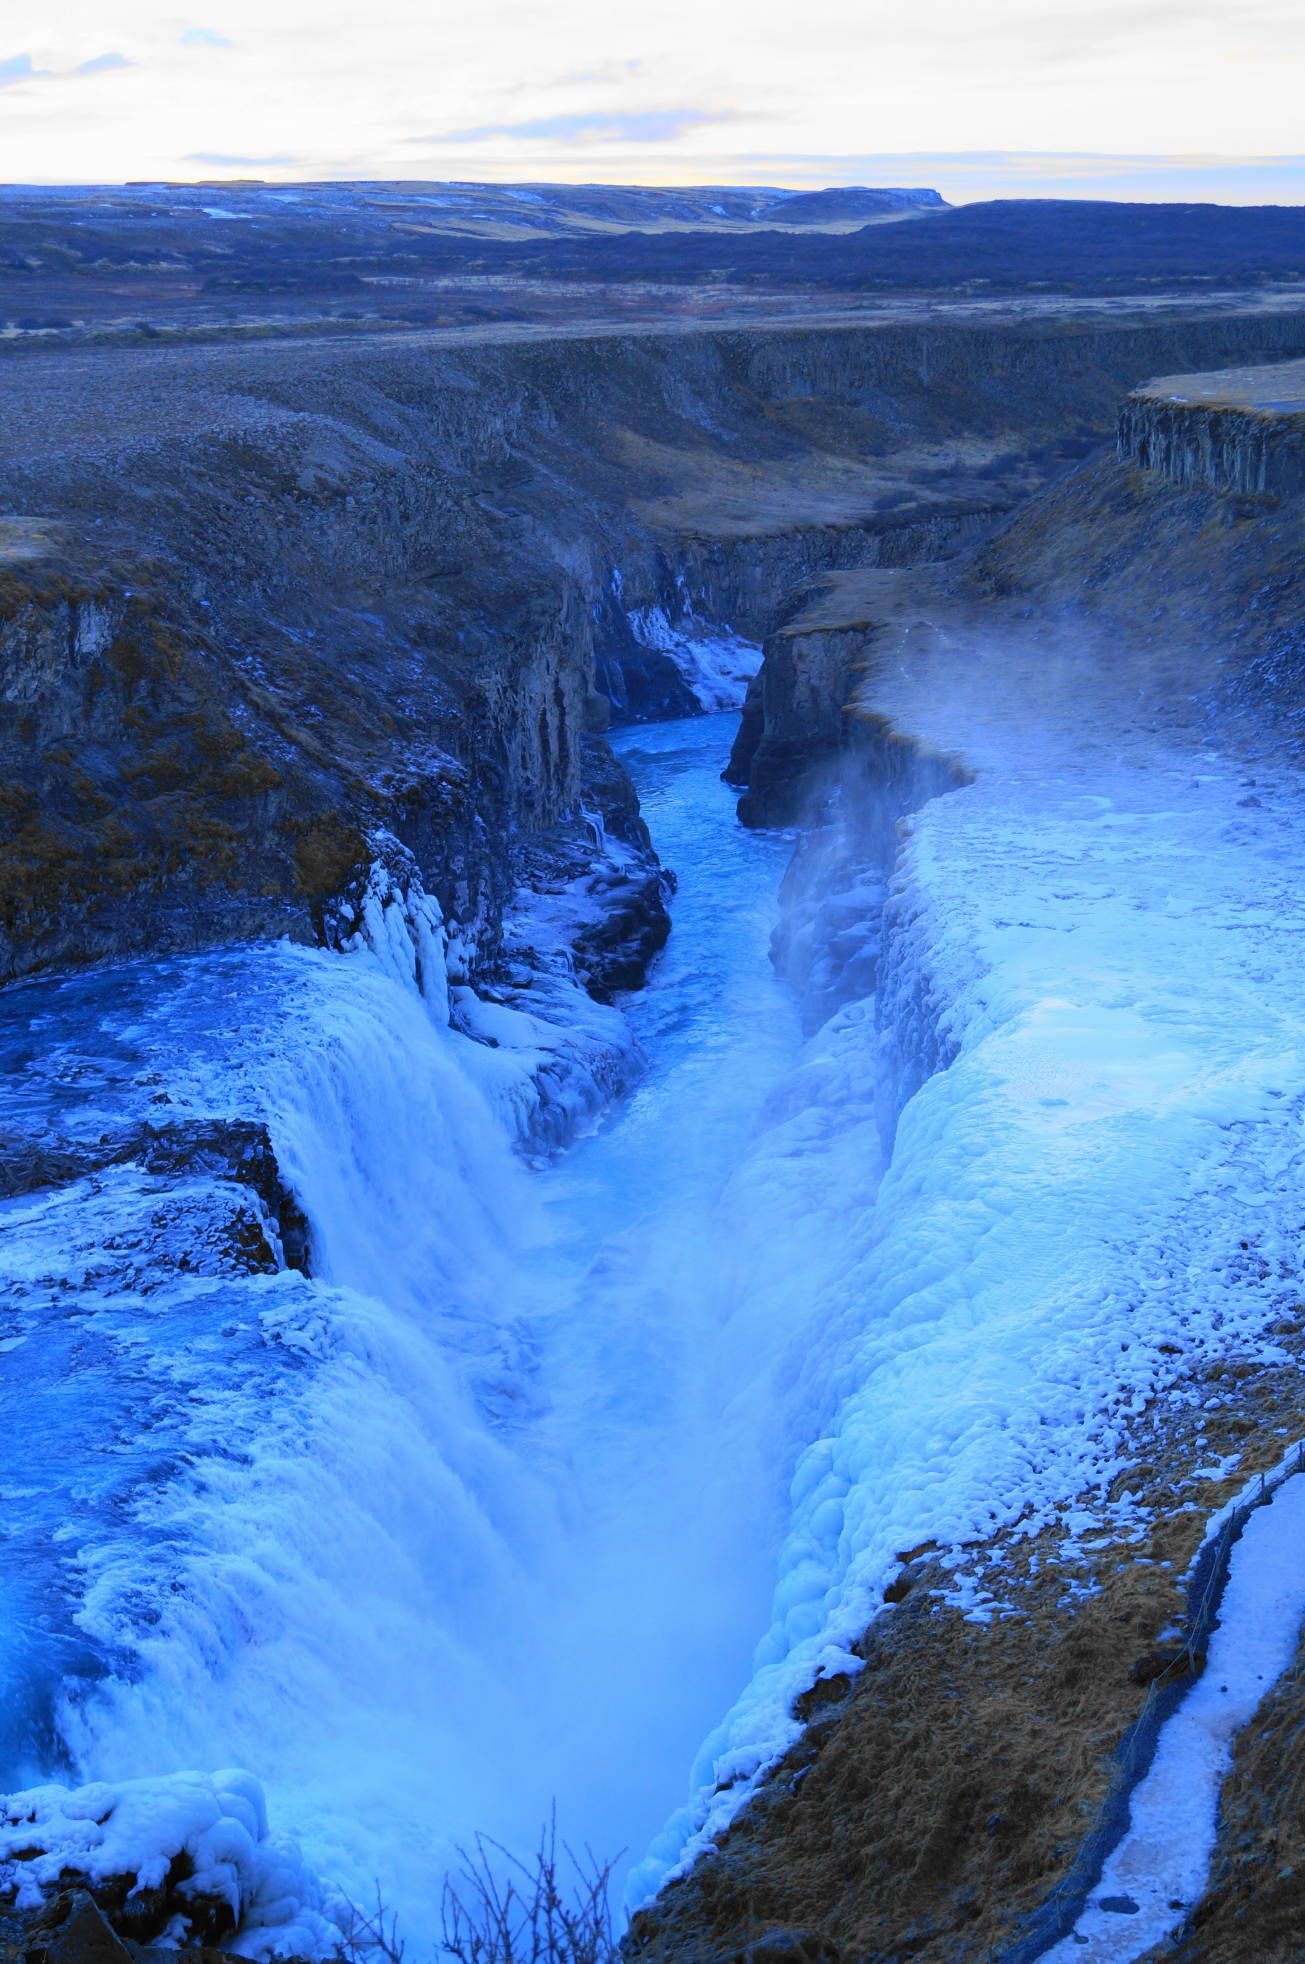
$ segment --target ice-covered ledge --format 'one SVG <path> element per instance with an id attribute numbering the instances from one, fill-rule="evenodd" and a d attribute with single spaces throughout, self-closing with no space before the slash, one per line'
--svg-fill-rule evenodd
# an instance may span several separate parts
<path id="1" fill-rule="evenodd" d="M 908 1100 L 882 1182 L 860 1211 L 834 1285 L 843 1310 L 821 1353 L 820 1429 L 798 1462 L 771 1623 L 747 1689 L 705 1744 L 695 1771 L 696 1794 L 634 1875 L 632 1900 L 651 1897 L 720 1837 L 801 1734 L 800 1701 L 819 1677 L 841 1684 L 861 1671 L 864 1635 L 900 1579 L 903 1551 L 928 1547 L 958 1567 L 1018 1524 L 1019 1547 L 1072 1527 L 1121 1564 L 1149 1563 L 1130 1494 L 1143 1413 L 1184 1414 L 1231 1358 L 1267 1359 L 1297 1216 L 1289 1167 L 1305 1101 L 1305 1025 L 1297 1011 L 1301 788 L 1295 771 L 1212 744 L 1199 704 L 1219 674 L 1215 652 L 1188 644 L 1127 645 L 1087 621 L 982 615 L 936 573 L 862 570 L 833 580 L 810 625 L 874 625 L 871 652 L 846 712 L 924 756 L 949 761 L 953 786 L 902 822 L 880 937 L 878 1013 L 852 1003 L 819 1036 L 827 1058 L 851 1014 L 873 1022 L 882 1055 L 919 1049 L 918 1023 L 941 1064 Z M 1013 1616 L 1014 1562 L 999 1554 L 980 1596 L 948 1599 L 976 1620 Z M 1186 1481 L 1194 1470 L 1176 1456 L 1166 1477 Z"/>
<path id="2" fill-rule="evenodd" d="M 1227 491 L 1293 496 L 1305 493 L 1305 360 L 1279 364 L 1159 378 L 1134 391 L 1121 409 L 1117 448 L 1122 462 L 1159 473 L 1178 484 Z"/>

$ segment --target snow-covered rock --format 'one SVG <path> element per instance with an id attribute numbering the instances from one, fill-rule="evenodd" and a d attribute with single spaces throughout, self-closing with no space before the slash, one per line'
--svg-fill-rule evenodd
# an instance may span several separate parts
<path id="1" fill-rule="evenodd" d="M 230 1769 L 208 1774 L 190 1772 L 72 1788 L 49 1784 L 11 1795 L 0 1806 L 0 1898 L 20 1912 L 37 1910 L 57 1889 L 87 1887 L 116 1929 L 141 1941 L 220 1943 L 226 1951 L 252 1959 L 339 1957 L 353 1919 L 349 1905 L 307 1868 L 293 1840 L 270 1832 L 262 1788 L 247 1772 Z"/>
<path id="2" fill-rule="evenodd" d="M 673 607 L 655 604 L 628 610 L 627 619 L 635 642 L 666 657 L 674 664 L 702 709 L 708 713 L 742 707 L 748 683 L 761 667 L 761 645 L 736 634 L 730 626 L 709 623 L 698 616 L 681 575 Z"/>
<path id="3" fill-rule="evenodd" d="M 1265 1339 L 1299 1255 L 1299 1139 L 1305 1100 L 1305 1022 L 1296 927 L 1305 897 L 1305 809 L 1293 774 L 1205 745 L 1163 673 L 1120 672 L 1109 651 L 1031 638 L 984 649 L 943 634 L 883 665 L 864 704 L 932 753 L 963 759 L 974 779 L 906 819 L 884 915 L 876 1005 L 842 1008 L 814 1044 L 825 1060 L 783 1105 L 790 1128 L 806 1094 L 805 1132 L 823 1140 L 818 1181 L 843 1191 L 803 1311 L 811 1320 L 791 1403 L 793 1434 L 808 1442 L 797 1463 L 769 1628 L 739 1699 L 705 1744 L 693 1776 L 694 1794 L 634 1877 L 632 1900 L 644 1899 L 712 1842 L 801 1730 L 793 1704 L 818 1676 L 859 1671 L 855 1643 L 880 1611 L 901 1551 L 931 1540 L 945 1553 L 1019 1523 L 1032 1536 L 1076 1501 L 1099 1502 L 1127 1458 L 1134 1419 L 1191 1371 Z M 883 1182 L 864 1141 L 840 1123 L 875 1047 L 906 1095 Z M 777 1234 L 821 1204 L 815 1163 L 794 1167 Z M 1227 1258 L 1239 1238 L 1254 1248 L 1261 1275 Z M 928 1052 L 932 1076 L 905 1066 Z"/>

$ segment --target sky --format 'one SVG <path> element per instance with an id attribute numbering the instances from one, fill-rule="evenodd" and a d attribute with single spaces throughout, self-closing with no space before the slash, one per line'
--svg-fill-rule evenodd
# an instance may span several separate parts
<path id="1" fill-rule="evenodd" d="M 0 180 L 55 183 L 173 177 L 488 179 L 661 183 L 930 184 L 952 200 L 1005 195 L 1213 198 L 1238 202 L 1305 202 L 1305 0 L 848 0 L 626 0 L 348 0 L 195 0 L 196 12 L 177 12 L 148 0 L 0 0 Z"/>

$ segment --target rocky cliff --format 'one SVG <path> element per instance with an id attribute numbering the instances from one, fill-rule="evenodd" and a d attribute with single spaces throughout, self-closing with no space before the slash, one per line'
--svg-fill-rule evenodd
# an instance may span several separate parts
<path id="1" fill-rule="evenodd" d="M 1288 363 L 1151 382 L 1133 392 L 1119 413 L 1116 454 L 1084 464 L 1001 522 L 956 562 L 956 605 L 1009 601 L 1112 627 L 1151 648 L 1168 647 L 1183 639 L 1220 659 L 1219 687 L 1225 708 L 1297 697 L 1301 614 L 1302 364 Z M 849 727 L 843 711 L 856 676 L 875 655 L 885 618 L 915 586 L 835 572 L 822 591 L 818 581 L 770 637 L 728 773 L 745 791 L 739 811 L 747 824 L 785 824 L 798 818 L 814 766 L 837 755 Z"/>
<path id="2" fill-rule="evenodd" d="M 363 877 L 378 829 L 406 844 L 478 966 L 491 969 L 523 842 L 557 834 L 570 851 L 588 837 L 581 808 L 611 803 L 597 677 L 644 715 L 691 707 L 673 662 L 628 644 L 630 610 L 687 599 L 705 615 L 759 636 L 777 625 L 776 593 L 830 566 L 902 562 L 951 550 L 1105 435 L 1120 388 L 1159 364 L 1305 347 L 1305 322 L 1288 312 L 1085 323 L 1012 319 L 991 325 L 536 337 L 471 344 L 461 337 L 23 354 L 5 367 L 10 411 L 0 449 L 0 747 L 5 783 L 0 869 L 0 970 L 7 978 L 55 965 L 273 933 L 320 939 L 332 902 Z M 652 860 L 629 930 L 642 943 L 660 904 Z"/>
<path id="3" fill-rule="evenodd" d="M 1291 497 L 1305 491 L 1305 364 L 1295 362 L 1260 368 L 1227 371 L 1218 375 L 1177 375 L 1159 379 L 1132 393 L 1121 412 L 1118 443 L 1120 459 L 1183 486 L 1272 497 Z"/>

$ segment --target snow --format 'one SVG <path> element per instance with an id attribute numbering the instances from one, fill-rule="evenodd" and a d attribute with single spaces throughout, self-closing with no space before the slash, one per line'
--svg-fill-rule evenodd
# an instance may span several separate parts
<path id="1" fill-rule="evenodd" d="M 620 1011 L 593 1000 L 575 975 L 570 949 L 575 934 L 601 913 L 603 882 L 627 875 L 634 856 L 618 841 L 601 838 L 582 873 L 553 882 L 549 892 L 518 890 L 503 920 L 503 956 L 509 979 L 493 998 L 449 977 L 464 974 L 469 951 L 449 936 L 438 901 L 425 891 L 413 855 L 387 833 L 377 831 L 369 841 L 373 855 L 355 923 L 336 935 L 341 952 L 366 957 L 405 990 L 420 996 L 437 1030 L 450 1028 L 474 1040 L 457 1048 L 459 1067 L 479 1088 L 515 1141 L 542 1149 L 564 1143 L 599 1112 L 636 1072 L 639 1057 Z"/>
<path id="2" fill-rule="evenodd" d="M 1215 1841 L 1219 1792 L 1230 1766 L 1232 1742 L 1294 1657 L 1305 1616 L 1305 1475 L 1296 1473 L 1251 1516 L 1231 1554 L 1228 1576 L 1203 1674 L 1163 1729 L 1153 1762 L 1131 1797 L 1129 1825 L 1072 1933 L 1045 1953 L 1046 1964 L 1067 1964 L 1079 1958 L 1090 1964 L 1131 1964 L 1179 1928 L 1204 1892 Z"/>
<path id="3" fill-rule="evenodd" d="M 414 856 L 391 835 L 381 830 L 369 839 L 372 858 L 361 897 L 357 925 L 339 938 L 342 953 L 365 952 L 403 988 L 413 989 L 422 997 L 437 1025 L 449 1023 L 448 966 L 448 939 L 439 902 L 424 890 Z"/>
<path id="4" fill-rule="evenodd" d="M 92 1887 L 130 1878 L 127 1900 L 165 1885 L 173 1863 L 185 1857 L 191 1873 L 174 1887 L 181 1902 L 225 1911 L 224 1948 L 250 1959 L 339 1957 L 351 1918 L 347 1903 L 307 1869 L 294 1841 L 270 1833 L 262 1788 L 247 1772 L 228 1770 L 208 1775 L 188 1773 L 120 1782 L 97 1782 L 75 1790 L 52 1784 L 10 1796 L 0 1809 L 0 1890 L 20 1912 L 41 1907 L 45 1893 L 75 1878 Z M 173 1943 L 192 1937 L 189 1917 L 183 1908 L 169 1934 Z"/>
<path id="5" fill-rule="evenodd" d="M 260 1117 L 311 1226 L 312 1273 L 244 1273 L 231 1265 L 231 1227 L 244 1190 L 210 1172 L 151 1175 L 130 1164 L 5 1203 L 0 1249 L 0 1342 L 18 1338 L 1 1371 L 0 1748 L 7 1785 L 27 1790 L 55 1773 L 38 1741 L 57 1740 L 60 1777 L 114 1786 L 234 1762 L 252 1767 L 312 1871 L 366 1902 L 377 1877 L 419 1956 L 437 1925 L 441 1877 L 456 1845 L 482 1830 L 528 1850 L 556 1795 L 567 1837 L 610 1853 L 647 1843 L 678 1795 L 694 1745 L 732 1694 L 765 1611 L 784 1473 L 775 1463 L 794 1281 L 756 1213 L 791 1174 L 779 1151 L 769 1183 L 721 1202 L 721 1190 L 797 1040 L 792 1007 L 764 959 L 786 842 L 742 831 L 718 772 L 733 732 L 706 719 L 631 734 L 651 818 L 681 871 L 677 938 L 626 1016 L 584 997 L 553 938 L 584 894 L 548 893 L 512 927 L 502 992 L 469 999 L 454 924 L 437 920 L 401 863 L 378 870 L 335 954 L 289 946 L 240 949 L 23 985 L 0 1000 L 0 1044 L 15 1131 L 92 1143 L 147 1118 Z M 637 1046 L 650 1062 L 628 1102 L 553 1167 L 531 1174 L 515 1149 L 533 1085 L 549 1072 L 557 1093 Z M 737 1297 L 767 1303 L 768 1348 L 732 1321 Z M 717 1205 L 728 1204 L 731 1232 L 714 1235 Z"/>
<path id="6" fill-rule="evenodd" d="M 837 1125 L 864 1072 L 867 1040 L 849 1046 L 810 1087 L 804 1122 L 826 1141 L 821 1159 L 800 1160 L 771 1224 L 776 1243 L 800 1226 L 831 1180 L 841 1193 L 801 1300 L 805 1342 L 786 1406 L 784 1438 L 806 1441 L 795 1470 L 770 1619 L 747 1683 L 699 1753 L 690 1796 L 631 1878 L 630 1901 L 643 1901 L 717 1836 L 799 1731 L 792 1702 L 819 1674 L 859 1670 L 852 1645 L 878 1613 L 900 1552 L 930 1540 L 952 1552 L 1018 1523 L 1029 1535 L 1078 1509 L 1087 1523 L 1108 1516 L 1107 1488 L 1127 1459 L 1132 1418 L 1189 1372 L 1245 1347 L 1267 1351 L 1267 1328 L 1289 1303 L 1301 1252 L 1297 1174 L 1305 1093 L 1305 814 L 1294 778 L 1210 749 L 1163 721 L 1163 692 L 1152 702 L 1060 650 L 953 646 L 876 681 L 869 704 L 935 751 L 963 755 L 975 781 L 931 803 L 906 824 L 884 919 L 878 1002 L 858 1006 L 874 1037 L 880 1085 L 916 1082 L 915 1058 L 954 1055 L 904 1106 L 886 1174 L 862 1135 Z"/>

